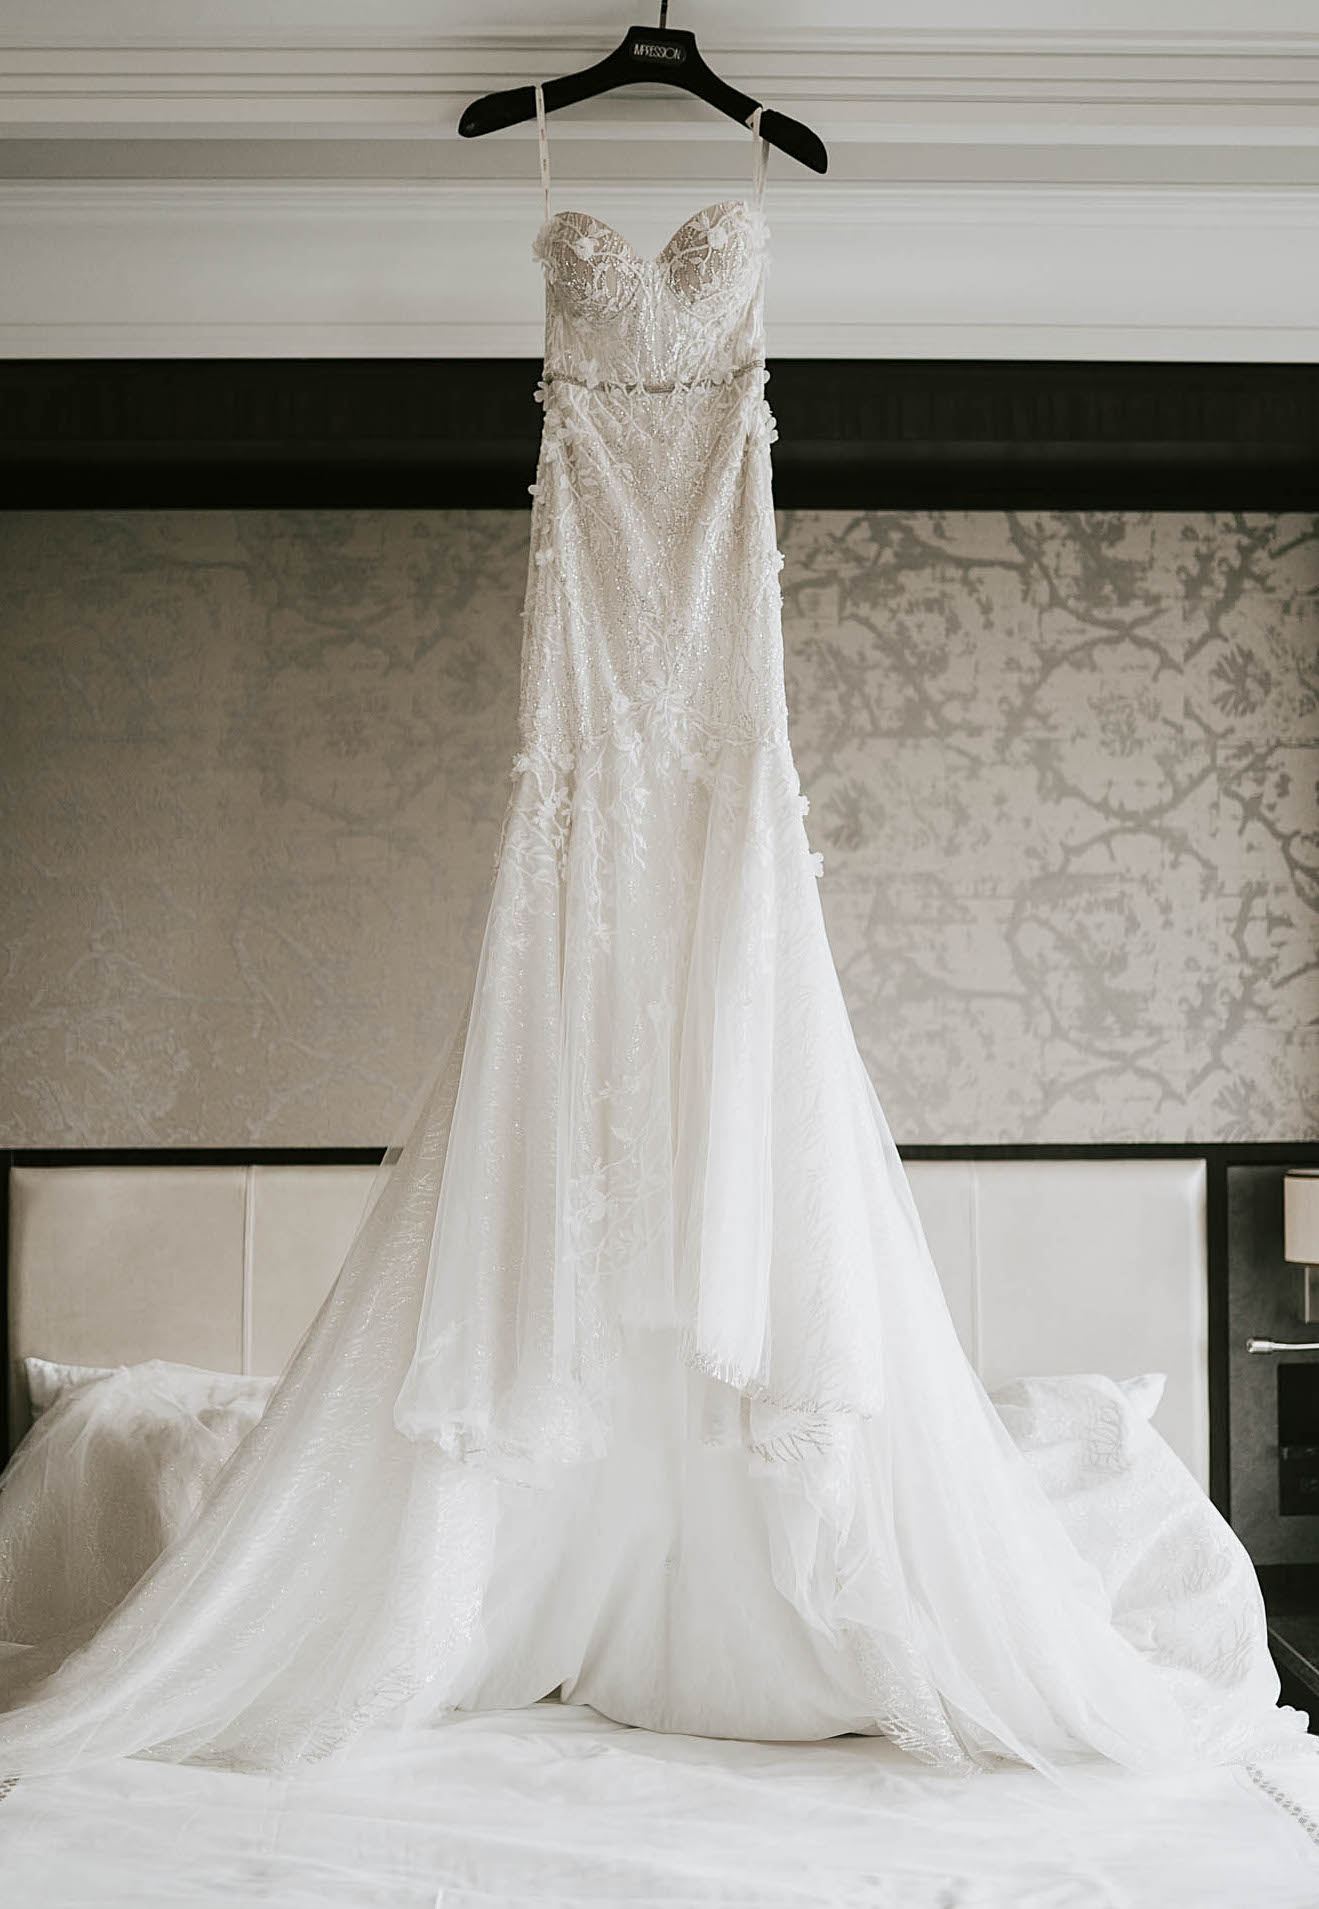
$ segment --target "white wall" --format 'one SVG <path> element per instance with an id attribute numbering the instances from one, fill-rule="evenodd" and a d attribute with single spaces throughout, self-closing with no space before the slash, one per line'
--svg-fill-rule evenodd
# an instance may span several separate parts
<path id="1" fill-rule="evenodd" d="M 777 354 L 1293 359 L 1319 356 L 1319 33 L 1312 0 L 1111 0 L 1103 6 L 1017 0 L 987 9 L 971 0 L 877 6 L 858 0 L 703 0 L 699 8 L 675 0 L 670 23 L 695 26 L 711 63 L 746 90 L 817 127 L 832 154 L 823 181 L 775 155 L 769 187 L 775 262 L 769 308 L 771 350 Z M 270 6 L 239 0 L 9 0 L 0 34 L 0 353 L 7 355 L 536 354 L 540 287 L 527 252 L 540 212 L 533 129 L 523 126 L 475 143 L 457 139 L 460 109 L 477 93 L 580 67 L 652 8 L 599 0 L 550 14 L 540 0 L 387 0 Z M 692 205 L 746 185 L 748 138 L 686 95 L 633 89 L 556 116 L 552 138 L 559 203 L 586 202 L 644 245 L 656 244 Z"/>

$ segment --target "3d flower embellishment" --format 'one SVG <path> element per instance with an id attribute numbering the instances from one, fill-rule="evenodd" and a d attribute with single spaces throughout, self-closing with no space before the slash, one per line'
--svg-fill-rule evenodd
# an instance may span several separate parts
<path id="1" fill-rule="evenodd" d="M 572 250 L 579 259 L 589 262 L 594 256 L 597 248 L 597 243 L 594 237 L 588 234 L 581 234 L 574 239 L 572 246 Z"/>
<path id="2" fill-rule="evenodd" d="M 811 853 L 809 859 L 812 872 L 817 880 L 822 877 L 824 870 L 823 852 L 816 851 Z"/>
<path id="3" fill-rule="evenodd" d="M 707 228 L 706 241 L 708 246 L 712 251 L 719 252 L 726 248 L 728 241 L 728 235 L 726 229 L 720 224 L 712 224 Z"/>
<path id="4" fill-rule="evenodd" d="M 538 548 L 534 554 L 534 561 L 537 567 L 544 567 L 553 561 L 556 553 L 552 543 L 547 543 Z"/>
<path id="5" fill-rule="evenodd" d="M 801 815 L 804 817 L 809 813 L 810 807 L 809 797 L 803 794 L 799 796 L 799 806 Z"/>

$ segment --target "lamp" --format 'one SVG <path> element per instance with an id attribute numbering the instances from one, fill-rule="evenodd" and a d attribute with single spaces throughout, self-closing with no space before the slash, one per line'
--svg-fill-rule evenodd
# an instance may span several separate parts
<path id="1" fill-rule="evenodd" d="M 1284 1258 L 1302 1267 L 1300 1317 L 1307 1322 L 1319 1320 L 1319 1169 L 1288 1171 L 1284 1177 Z"/>

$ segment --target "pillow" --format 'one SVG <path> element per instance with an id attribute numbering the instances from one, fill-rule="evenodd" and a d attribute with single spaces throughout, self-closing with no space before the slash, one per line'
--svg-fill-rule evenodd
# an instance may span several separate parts
<path id="1" fill-rule="evenodd" d="M 1166 1388 L 1167 1374 L 1155 1372 L 1117 1382 L 1121 1390 L 1134 1408 L 1148 1421 L 1152 1420 Z"/>
<path id="2" fill-rule="evenodd" d="M 32 1422 L 56 1402 L 63 1392 L 75 1386 L 108 1376 L 118 1368 L 64 1364 L 28 1357 L 23 1360 Z"/>
<path id="3" fill-rule="evenodd" d="M 1053 1450 L 1055 1471 L 1059 1453 L 1067 1446 L 1074 1462 L 1100 1467 L 1129 1464 L 1131 1457 L 1131 1433 L 1136 1426 L 1150 1422 L 1166 1388 L 1166 1374 L 1150 1373 L 1120 1381 L 1093 1373 L 1019 1379 L 996 1389 L 990 1395 L 995 1408 L 1020 1450 L 1028 1454 Z M 1099 1446 L 1111 1447 L 1103 1455 Z"/>
<path id="4" fill-rule="evenodd" d="M 107 1370 L 26 1360 L 35 1421 L 0 1480 L 0 1634 L 7 1642 L 36 1643 L 101 1622 L 192 1518 L 216 1475 L 265 1408 L 275 1380 L 216 1373 L 156 1360 Z"/>
<path id="5" fill-rule="evenodd" d="M 1148 1420 L 1163 1392 L 1163 1375 L 1155 1374 L 1119 1383 L 1097 1374 L 1025 1379 L 1000 1388 L 990 1396 L 1010 1435 L 1063 1522 L 1077 1551 L 1099 1570 L 1110 1599 L 1115 1625 L 1134 1645 L 1164 1665 L 1188 1710 L 1237 1688 L 1247 1717 L 1249 1692 L 1277 1689 L 1267 1650 L 1263 1604 L 1252 1562 L 1241 1543 L 1190 1473 Z"/>

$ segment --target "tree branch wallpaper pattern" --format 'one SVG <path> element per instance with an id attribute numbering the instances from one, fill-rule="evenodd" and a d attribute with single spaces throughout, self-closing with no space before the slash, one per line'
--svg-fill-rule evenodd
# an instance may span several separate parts
<path id="1" fill-rule="evenodd" d="M 1319 518 L 1258 514 L 781 512 L 788 691 L 812 845 L 824 853 L 823 905 L 858 1038 L 900 1143 L 1298 1139 L 1319 1137 Z M 454 1027 L 476 958 L 514 747 L 528 520 L 523 512 L 230 511 L 15 513 L 0 521 L 0 800 L 3 804 L 2 1132 L 5 1145 L 368 1144 L 391 1138 L 427 1063 Z"/>

